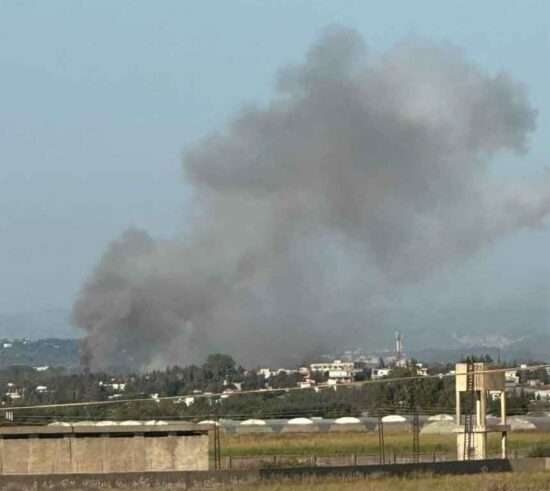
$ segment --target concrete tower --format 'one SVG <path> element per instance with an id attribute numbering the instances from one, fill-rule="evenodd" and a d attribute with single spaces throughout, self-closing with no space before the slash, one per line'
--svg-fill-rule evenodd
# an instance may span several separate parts
<path id="1" fill-rule="evenodd" d="M 489 432 L 497 432 L 501 434 L 501 458 L 507 458 L 507 435 L 510 430 L 506 416 L 506 400 L 504 371 L 495 369 L 491 365 L 484 363 L 458 363 L 455 368 L 456 378 L 456 412 L 457 454 L 458 460 L 475 460 L 487 458 L 487 440 Z M 496 392 L 500 392 L 501 418 L 498 424 L 487 424 L 487 392 Z M 469 393 L 473 401 L 473 411 L 466 411 L 462 418 L 461 397 L 465 393 Z"/>

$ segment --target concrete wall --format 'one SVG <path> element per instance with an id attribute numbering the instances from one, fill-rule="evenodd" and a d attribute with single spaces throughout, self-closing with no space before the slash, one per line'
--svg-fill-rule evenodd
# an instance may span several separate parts
<path id="1" fill-rule="evenodd" d="M 86 434 L 79 427 L 79 432 L 64 433 L 42 432 L 34 433 L 0 434 L 0 475 L 21 474 L 79 474 L 143 472 L 152 471 L 175 471 L 208 470 L 208 435 L 205 431 L 195 432 L 147 430 L 131 427 L 135 429 L 119 432 L 111 432 L 107 429 Z"/>
<path id="2" fill-rule="evenodd" d="M 509 472 L 513 470 L 510 461 L 506 459 L 492 459 L 490 460 L 456 461 L 427 463 L 408 463 L 371 465 L 311 467 L 277 468 L 267 468 L 259 469 L 260 477 L 265 478 L 299 478 L 309 476 L 329 476 L 348 475 L 352 474 L 357 476 L 362 475 L 382 474 L 393 475 L 405 475 L 413 473 L 446 474 L 469 474 L 491 472 Z"/>
<path id="3" fill-rule="evenodd" d="M 35 491 L 41 489 L 53 490 L 98 489 L 124 488 L 129 489 L 161 488 L 194 489 L 201 489 L 224 485 L 236 486 L 241 484 L 252 483 L 260 481 L 260 473 L 256 470 L 249 470 L 241 471 L 171 471 L 167 472 L 94 474 L 20 475 L 0 475 L 0 490 Z"/>
<path id="4" fill-rule="evenodd" d="M 542 471 L 543 470 L 550 471 L 550 457 L 540 457 L 538 458 L 527 458 L 514 460 L 510 460 L 512 467 L 513 471 L 526 472 Z"/>
<path id="5" fill-rule="evenodd" d="M 446 462 L 427 464 L 410 464 L 357 466 L 351 467 L 296 468 L 292 469 L 277 468 L 271 469 L 209 471 L 132 473 L 112 474 L 84 474 L 9 476 L 0 476 L 0 489 L 36 490 L 41 489 L 93 489 L 115 487 L 133 487 L 146 488 L 178 486 L 187 489 L 193 486 L 211 488 L 222 484 L 235 486 L 246 483 L 259 482 L 268 478 L 279 482 L 283 479 L 296 478 L 352 476 L 385 475 L 405 475 L 410 473 L 447 474 L 467 474 L 495 472 L 550 470 L 550 459 L 541 458 L 521 459 L 521 468 L 515 468 L 520 461 L 497 460 L 458 462 Z"/>

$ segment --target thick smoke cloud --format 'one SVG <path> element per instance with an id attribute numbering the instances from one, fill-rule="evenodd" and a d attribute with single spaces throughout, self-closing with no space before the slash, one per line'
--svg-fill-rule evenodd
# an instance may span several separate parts
<path id="1" fill-rule="evenodd" d="M 469 255 L 499 237 L 525 227 L 539 226 L 550 211 L 550 177 L 502 182 L 493 176 L 491 156 L 504 150 L 525 152 L 528 133 L 535 129 L 536 112 L 531 108 L 522 86 L 504 74 L 490 76 L 468 61 L 459 49 L 414 38 L 406 39 L 384 55 L 370 55 L 356 31 L 338 28 L 328 30 L 308 52 L 304 63 L 280 71 L 276 98 L 266 107 L 250 108 L 237 115 L 224 131 L 209 136 L 187 150 L 184 156 L 184 175 L 194 194 L 194 209 L 184 234 L 172 240 L 153 240 L 143 231 L 129 230 L 111 245 L 81 292 L 74 309 L 75 323 L 88 331 L 87 343 L 92 367 L 117 364 L 124 352 L 140 367 L 198 361 L 208 352 L 223 350 L 250 364 L 279 361 L 284 356 L 301 355 L 313 348 L 333 327 L 360 324 L 370 330 L 368 307 L 398 283 L 418 280 L 440 266 Z"/>

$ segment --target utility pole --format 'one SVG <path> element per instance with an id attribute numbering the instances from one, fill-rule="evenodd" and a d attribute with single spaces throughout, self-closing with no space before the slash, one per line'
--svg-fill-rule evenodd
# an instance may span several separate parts
<path id="1" fill-rule="evenodd" d="M 382 416 L 379 416 L 378 425 L 379 448 L 379 461 L 380 465 L 385 464 L 385 454 L 384 433 L 384 425 L 382 420 Z"/>
<path id="2" fill-rule="evenodd" d="M 413 417 L 413 449 L 412 447 L 414 463 L 419 461 L 420 446 L 419 439 L 420 430 L 418 408 L 416 408 Z"/>

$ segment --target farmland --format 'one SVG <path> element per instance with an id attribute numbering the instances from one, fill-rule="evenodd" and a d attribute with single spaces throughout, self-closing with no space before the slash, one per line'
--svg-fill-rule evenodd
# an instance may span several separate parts
<path id="1" fill-rule="evenodd" d="M 312 433 L 240 434 L 224 433 L 221 437 L 221 456 L 285 455 L 333 455 L 356 454 L 376 454 L 378 450 L 378 433 L 329 433 L 318 432 Z M 510 432 L 508 442 L 509 453 L 512 457 L 515 451 L 525 452 L 539 443 L 550 440 L 550 432 Z M 454 434 L 429 434 L 420 436 L 420 447 L 422 452 L 456 452 L 456 438 Z M 385 438 L 385 444 L 386 452 L 404 453 L 411 452 L 412 444 L 412 435 L 409 431 L 398 433 L 386 433 Z M 492 434 L 489 439 L 489 453 L 495 453 L 500 451 L 500 435 Z"/>

